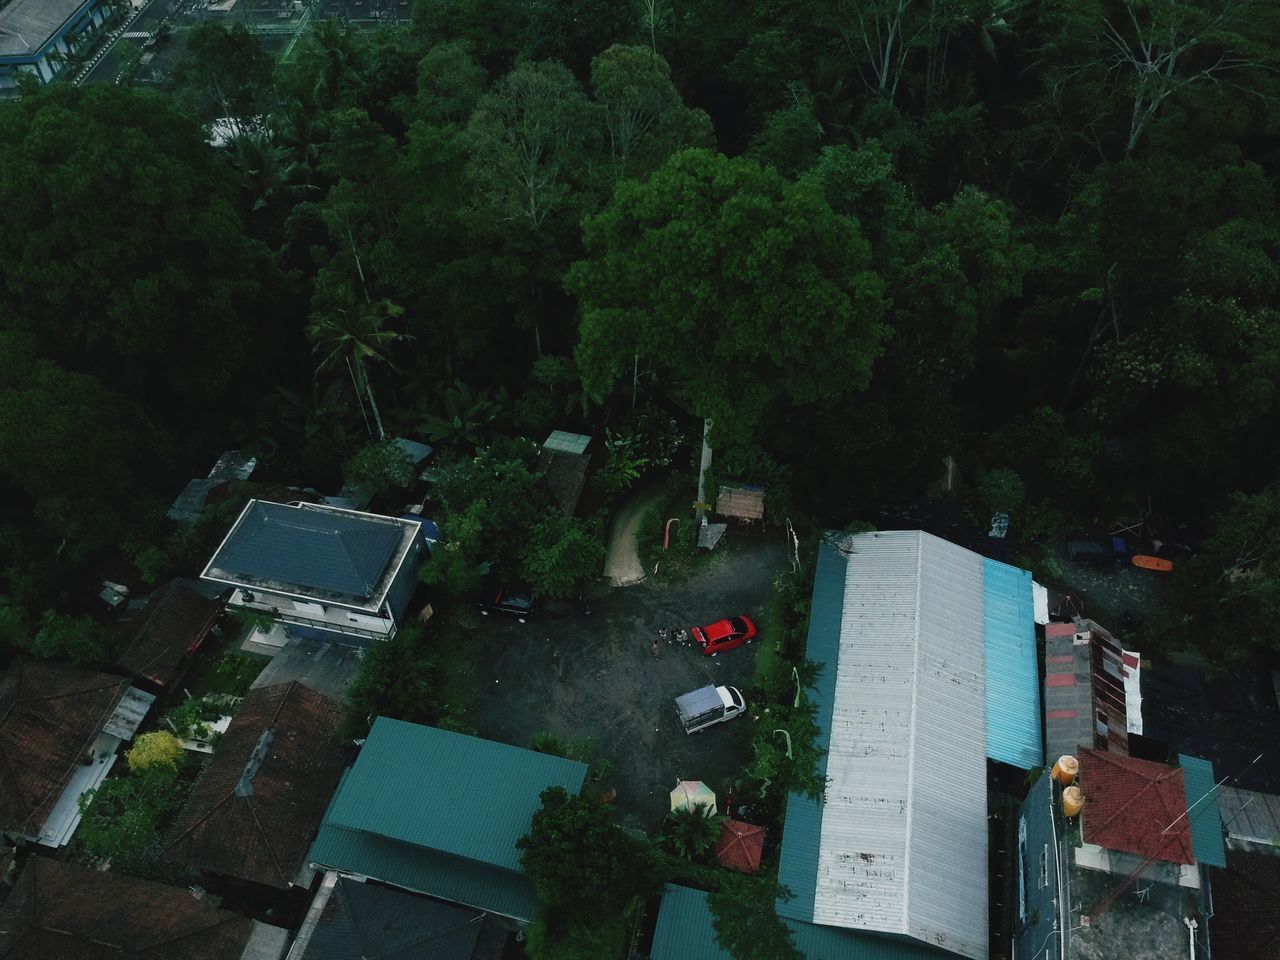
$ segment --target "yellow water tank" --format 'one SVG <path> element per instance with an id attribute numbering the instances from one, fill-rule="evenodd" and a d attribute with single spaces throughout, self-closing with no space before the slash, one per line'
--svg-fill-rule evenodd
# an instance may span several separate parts
<path id="1" fill-rule="evenodd" d="M 1072 786 L 1066 788 L 1063 792 L 1062 799 L 1064 815 L 1068 818 L 1073 818 L 1080 812 L 1085 803 L 1085 798 L 1081 790 L 1078 787 Z"/>
<path id="2" fill-rule="evenodd" d="M 1080 768 L 1077 760 L 1074 756 L 1062 755 L 1054 764 L 1051 773 L 1052 778 L 1063 786 L 1068 787 L 1073 784 Z"/>

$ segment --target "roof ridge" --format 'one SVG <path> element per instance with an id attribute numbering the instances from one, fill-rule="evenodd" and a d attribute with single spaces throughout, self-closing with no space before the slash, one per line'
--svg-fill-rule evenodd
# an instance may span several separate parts
<path id="1" fill-rule="evenodd" d="M 165 940 L 139 947 L 135 950 L 138 956 L 161 947 L 167 947 L 197 935 L 203 936 L 215 929 L 231 922 L 250 918 L 243 918 L 238 914 L 216 908 L 211 908 L 218 912 L 225 912 L 229 915 L 217 919 L 216 921 Z"/>

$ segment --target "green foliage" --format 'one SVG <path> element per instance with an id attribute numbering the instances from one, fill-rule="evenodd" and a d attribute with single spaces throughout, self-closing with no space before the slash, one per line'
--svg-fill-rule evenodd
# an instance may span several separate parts
<path id="1" fill-rule="evenodd" d="M 734 874 L 726 877 L 719 890 L 712 892 L 708 898 L 718 942 L 737 960 L 803 960 L 803 956 L 792 942 L 790 933 L 779 918 L 775 908 L 775 899 L 783 892 L 771 875 L 751 876 Z"/>
<path id="2" fill-rule="evenodd" d="M 542 919 L 548 939 L 563 939 L 568 931 L 588 924 L 591 919 L 620 913 L 633 899 L 655 893 L 658 882 L 647 846 L 624 833 L 615 822 L 613 807 L 595 799 L 569 796 L 562 788 L 552 787 L 541 793 L 542 808 L 533 815 L 529 834 L 517 841 L 522 868 L 533 884 L 543 913 Z"/>
<path id="3" fill-rule="evenodd" d="M 201 121 L 230 117 L 234 121 L 251 122 L 265 113 L 271 104 L 274 92 L 272 82 L 273 61 L 255 34 L 238 22 L 229 28 L 215 22 L 204 22 L 186 33 L 184 55 L 170 77 L 170 84 Z"/>
<path id="4" fill-rule="evenodd" d="M 583 223 L 587 257 L 571 268 L 566 284 L 581 302 L 580 340 L 576 355 L 586 394 L 599 403 L 605 400 L 637 355 L 664 372 L 698 415 L 713 418 L 717 436 L 746 436 L 768 411 L 823 398 L 844 397 L 866 386 L 884 335 L 882 281 L 870 270 L 870 251 L 855 221 L 834 213 L 816 186 L 787 183 L 775 172 L 694 149 L 677 154 L 643 183 L 621 182 L 608 208 Z M 751 391 L 725 391 L 724 376 L 751 383 Z M 821 374 L 811 365 L 821 357 Z"/>
<path id="5" fill-rule="evenodd" d="M 611 499 L 626 491 L 640 476 L 649 463 L 648 459 L 639 452 L 638 438 L 619 435 L 606 427 L 605 447 L 607 460 L 596 470 L 593 481 L 603 498 Z"/>
<path id="6" fill-rule="evenodd" d="M 380 493 L 409 487 L 415 478 L 415 469 L 411 458 L 390 438 L 362 448 L 343 464 L 343 475 L 347 484 L 369 490 L 373 493 Z"/>
<path id="7" fill-rule="evenodd" d="M 691 859 L 702 857 L 718 840 L 724 818 L 712 816 L 706 804 L 695 804 L 670 812 L 664 822 L 663 833 L 672 850 L 680 857 Z"/>
<path id="8" fill-rule="evenodd" d="M 1025 487 L 1019 475 L 1009 468 L 1003 467 L 985 472 L 977 482 L 969 508 L 970 520 L 978 527 L 988 523 L 996 512 L 1005 512 L 1014 517 L 1022 507 L 1025 497 Z"/>
<path id="9" fill-rule="evenodd" d="M 605 781 L 611 776 L 615 768 L 614 762 L 603 755 L 600 743 L 592 738 L 567 740 L 547 731 L 543 731 L 534 734 L 530 741 L 530 749 L 536 752 L 549 754 L 578 761 L 588 765 L 588 780 L 594 783 Z"/>
<path id="10" fill-rule="evenodd" d="M 551 510 L 530 526 L 527 537 L 520 551 L 520 578 L 530 586 L 535 595 L 553 598 L 567 598 L 580 594 L 586 585 L 598 579 L 602 573 L 605 550 L 600 525 L 597 521 L 566 516 L 558 510 Z"/>
<path id="11" fill-rule="evenodd" d="M 172 733 L 162 730 L 139 735 L 135 740 L 133 747 L 126 752 L 126 759 L 132 775 L 143 775 L 158 768 L 176 775 L 182 764 L 184 757 L 184 751 L 180 740 Z"/>
<path id="12" fill-rule="evenodd" d="M 142 855 L 158 844 L 165 822 L 182 805 L 183 791 L 176 781 L 176 769 L 164 764 L 158 764 L 126 777 L 109 778 L 100 786 L 83 794 L 78 801 L 83 818 L 77 830 L 77 840 L 94 856 L 118 860 Z"/>
<path id="13" fill-rule="evenodd" d="M 209 722 L 217 719 L 223 711 L 204 697 L 190 697 L 167 713 L 165 718 L 180 739 L 194 739 L 208 742 L 213 734 Z"/>
<path id="14" fill-rule="evenodd" d="M 1254 494 L 1233 493 L 1226 508 L 1213 519 L 1213 533 L 1189 561 L 1175 566 L 1174 594 L 1182 598 L 1182 615 L 1160 617 L 1150 630 L 1154 636 L 1169 630 L 1187 648 L 1199 652 L 1215 673 L 1238 670 L 1253 647 L 1280 649 L 1274 626 L 1280 614 L 1280 482 Z"/>
<path id="15" fill-rule="evenodd" d="M 228 652 L 222 654 L 213 665 L 212 675 L 208 685 L 209 690 L 216 693 L 241 697 L 247 694 L 253 682 L 265 666 L 267 661 L 261 658 Z"/>
<path id="16" fill-rule="evenodd" d="M 376 643 L 362 658 L 358 672 L 347 692 L 348 714 L 347 732 L 356 737 L 364 736 L 375 716 L 383 715 L 409 722 L 437 725 L 462 732 L 471 732 L 465 720 L 466 704 L 452 679 L 467 668 L 466 634 L 444 622 L 434 620 L 429 624 L 405 623 L 392 639 Z"/>
<path id="17" fill-rule="evenodd" d="M 30 642 L 30 652 L 40 659 L 68 659 L 77 664 L 102 665 L 110 662 L 115 653 L 115 641 L 105 628 L 89 617 L 71 617 L 51 609 L 46 610 L 40 621 L 40 627 Z"/>

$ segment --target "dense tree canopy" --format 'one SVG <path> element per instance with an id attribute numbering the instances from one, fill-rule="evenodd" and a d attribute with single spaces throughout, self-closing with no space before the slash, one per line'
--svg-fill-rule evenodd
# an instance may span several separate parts
<path id="1" fill-rule="evenodd" d="M 142 580 L 195 571 L 210 531 L 166 528 L 162 511 L 183 483 L 231 446 L 257 454 L 262 478 L 328 490 L 347 478 L 399 497 L 417 478 L 377 439 L 412 435 L 437 445 L 441 471 L 429 495 L 448 535 L 424 574 L 444 595 L 467 596 L 484 568 L 571 596 L 599 566 L 602 524 L 558 515 L 533 467 L 533 445 L 555 428 L 596 435 L 588 511 L 613 509 L 620 494 L 650 472 L 687 469 L 709 419 L 717 479 L 769 482 L 776 505 L 829 528 L 936 493 L 944 456 L 959 466 L 971 518 L 1007 503 L 1016 536 L 1046 544 L 1148 502 L 1203 556 L 1188 564 L 1173 621 L 1196 623 L 1229 594 L 1239 628 L 1199 648 L 1211 660 L 1274 644 L 1264 625 L 1273 568 L 1227 562 L 1238 532 L 1260 530 L 1279 475 L 1280 227 L 1277 214 L 1280 7 L 1262 0 L 1054 0 L 1045 3 L 893 0 L 551 2 L 416 0 L 412 27 L 367 29 L 318 19 L 278 60 L 249 28 L 205 24 L 183 34 L 184 56 L 162 93 L 118 85 L 55 85 L 0 104 L 0 489 L 0 632 L 9 648 L 89 660 L 103 654 L 72 603 L 106 564 L 136 562 Z M 200 124 L 230 116 L 231 141 L 215 148 Z"/>

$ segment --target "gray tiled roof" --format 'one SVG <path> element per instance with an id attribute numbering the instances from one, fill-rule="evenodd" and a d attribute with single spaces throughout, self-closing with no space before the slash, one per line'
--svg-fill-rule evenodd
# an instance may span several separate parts
<path id="1" fill-rule="evenodd" d="M 306 504 L 293 506 L 253 499 L 246 508 L 204 571 L 203 577 L 279 593 L 307 596 L 359 605 L 375 598 L 387 586 L 390 567 L 418 528 L 404 520 Z"/>
<path id="2" fill-rule="evenodd" d="M 21 57 L 34 54 L 41 50 L 63 25 L 85 5 L 85 0 L 14 0 L 0 10 L 0 56 L 14 56 Z"/>

